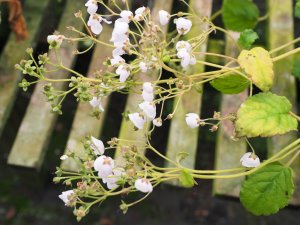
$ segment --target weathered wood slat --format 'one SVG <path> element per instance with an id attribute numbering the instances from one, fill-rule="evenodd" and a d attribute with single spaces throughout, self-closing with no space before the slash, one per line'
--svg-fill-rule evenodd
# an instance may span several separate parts
<path id="1" fill-rule="evenodd" d="M 15 34 L 11 33 L 3 51 L 0 58 L 0 136 L 2 132 L 9 115 L 13 106 L 18 88 L 18 82 L 20 81 L 21 77 L 20 73 L 14 69 L 14 65 L 20 62 L 21 59 L 27 57 L 25 51 L 27 47 L 31 46 L 35 47 L 36 45 L 35 40 L 39 30 L 39 26 L 42 20 L 43 16 L 42 12 L 45 10 L 50 0 L 45 1 L 27 0 L 24 6 L 24 15 L 27 22 L 27 27 L 29 36 L 27 39 L 20 42 L 16 42 Z"/>
<path id="2" fill-rule="evenodd" d="M 123 118 L 119 135 L 120 140 L 121 139 L 138 140 L 146 140 L 144 136 L 144 132 L 139 130 L 140 131 L 134 131 L 134 127 L 132 123 L 131 122 L 124 119 Z M 159 24 L 159 10 L 163 9 L 169 12 L 171 11 L 173 0 L 166 0 L 164 1 L 155 1 L 154 6 L 152 10 L 152 18 L 155 22 L 155 23 Z M 141 95 L 136 94 L 132 93 L 132 94 L 128 95 L 126 106 L 124 111 L 128 111 L 133 112 L 137 110 L 138 110 L 137 102 L 142 101 L 142 99 Z M 138 74 L 139 80 L 144 82 L 154 80 L 158 77 L 158 73 L 153 71 L 150 71 L 150 72 Z M 119 156 L 119 151 L 116 151 L 116 153 L 115 157 L 118 158 Z M 167 26 L 165 26 L 163 31 L 167 32 Z"/>
<path id="3" fill-rule="evenodd" d="M 24 118 L 20 127 L 11 152 L 7 161 L 11 164 L 28 167 L 39 167 L 43 160 L 44 150 L 53 128 L 57 115 L 50 112 L 51 109 L 49 103 L 45 101 L 45 97 L 42 93 L 44 84 L 46 83 L 42 82 L 37 84 L 28 107 Z M 83 7 L 84 3 L 80 1 L 67 0 L 65 8 L 58 29 L 61 32 L 65 32 L 67 26 L 72 26 L 76 27 L 80 21 L 74 17 L 74 13 Z M 66 67 L 71 67 L 75 59 L 74 54 L 72 54 L 72 48 L 63 45 L 60 49 L 63 63 Z M 49 75 L 49 78 L 64 78 L 68 77 L 68 73 L 65 71 L 60 71 L 56 73 Z M 57 83 L 56 88 L 62 90 L 63 90 L 65 85 L 61 83 Z M 51 51 L 50 57 L 54 57 L 53 51 Z"/>
<path id="4" fill-rule="evenodd" d="M 95 118 L 88 115 L 92 112 L 92 107 L 87 103 L 80 103 L 76 111 L 70 134 L 68 139 L 66 148 L 65 153 L 70 149 L 78 155 L 83 155 L 82 139 L 87 135 L 91 135 L 95 137 L 99 137 L 103 125 L 103 121 L 106 115 L 105 114 L 106 110 L 101 114 L 101 118 L 98 120 Z M 100 70 L 104 67 L 102 63 L 107 57 L 111 56 L 112 48 L 98 44 L 96 47 L 93 54 L 90 66 L 88 72 L 88 77 L 94 77 L 94 72 Z M 101 34 L 99 39 L 104 42 L 108 42 L 111 37 L 112 30 L 112 26 L 110 25 L 103 24 L 103 33 Z M 61 166 L 64 170 L 75 171 L 77 170 L 77 165 L 72 159 L 63 161 Z M 102 104 L 105 109 L 109 100 L 108 98 L 104 98 Z"/>
<path id="5" fill-rule="evenodd" d="M 269 34 L 268 37 L 269 47 L 271 50 L 276 48 L 294 39 L 293 24 L 293 0 L 268 0 L 269 10 L 269 25 L 268 30 Z M 296 102 L 296 83 L 294 78 L 291 74 L 293 63 L 293 58 L 292 57 L 279 61 L 274 64 L 275 76 L 275 82 L 273 87 L 272 92 L 285 96 L 290 100 L 294 107 L 294 112 L 297 112 Z M 276 153 L 285 146 L 290 143 L 297 138 L 296 132 L 292 132 L 287 134 L 278 136 L 268 139 L 268 155 L 270 156 Z M 293 167 L 295 174 L 295 193 L 290 203 L 300 205 L 300 161 L 298 156 L 298 160 L 294 161 Z M 272 55 L 273 57 L 279 54 L 293 49 L 293 45 L 277 53 Z"/>
<path id="6" fill-rule="evenodd" d="M 245 141 L 241 140 L 235 142 L 231 138 L 233 131 L 233 126 L 232 122 L 228 121 L 224 121 L 220 127 L 218 133 L 216 147 L 215 165 L 215 169 L 219 170 L 222 169 L 228 169 L 238 167 L 240 167 L 240 158 L 246 151 L 247 147 Z M 226 180 L 224 179 L 214 180 L 213 185 L 213 194 L 222 194 L 232 196 L 238 196 L 240 191 L 240 185 L 244 178 L 238 178 L 234 179 L 230 179 Z M 222 95 L 221 111 L 221 115 L 224 116 L 236 111 L 240 105 L 247 97 L 247 91 L 237 95 Z M 239 54 L 236 46 L 230 38 L 226 38 L 226 47 L 225 54 L 229 56 L 235 57 Z M 239 33 L 229 32 L 236 40 L 239 36 Z"/>
<path id="7" fill-rule="evenodd" d="M 191 168 L 195 168 L 195 163 L 197 151 L 198 137 L 198 133 L 199 129 L 192 129 L 188 127 L 185 121 L 185 117 L 187 113 L 196 113 L 200 115 L 201 109 L 201 105 L 202 95 L 197 90 L 193 89 L 182 96 L 181 101 L 180 101 L 175 114 L 171 122 L 167 148 L 167 157 L 175 160 L 177 153 L 182 151 L 186 152 L 190 155 L 182 161 L 181 164 L 186 167 Z M 196 1 L 198 0 L 192 0 L 189 4 L 194 11 L 200 16 L 210 17 L 212 8 L 212 1 L 210 0 Z M 187 35 L 187 40 L 189 37 L 193 37 L 200 34 L 208 28 L 207 24 L 201 22 L 200 20 L 195 19 L 191 22 L 193 22 L 193 26 L 191 30 Z M 204 64 L 199 64 L 196 66 L 190 67 L 187 73 L 191 74 L 204 72 L 205 68 Z M 201 45 L 199 47 L 196 51 L 201 52 L 206 52 L 207 46 L 207 41 Z M 176 107 L 176 104 L 180 97 L 174 99 L 174 107 Z M 202 55 L 199 59 L 204 60 L 206 56 Z M 198 88 L 202 90 L 202 86 Z M 172 166 L 168 164 L 167 166 Z"/>
<path id="8" fill-rule="evenodd" d="M 225 46 L 225 42 L 223 40 L 213 39 L 209 39 L 208 42 L 208 52 L 222 54 L 224 50 Z M 206 61 L 211 63 L 218 64 L 223 64 L 224 62 L 223 58 L 215 56 L 209 55 L 206 56 Z"/>

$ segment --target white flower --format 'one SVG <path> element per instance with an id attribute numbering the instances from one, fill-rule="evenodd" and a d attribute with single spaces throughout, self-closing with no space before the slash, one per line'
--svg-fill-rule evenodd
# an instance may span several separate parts
<path id="1" fill-rule="evenodd" d="M 145 101 L 139 104 L 139 106 L 140 108 L 147 117 L 152 120 L 156 117 L 156 107 L 154 103 L 153 102 Z"/>
<path id="2" fill-rule="evenodd" d="M 260 165 L 260 160 L 257 155 L 254 155 L 256 154 L 252 152 L 248 152 L 246 153 L 241 157 L 240 161 L 243 166 L 248 167 L 256 167 Z"/>
<path id="3" fill-rule="evenodd" d="M 141 62 L 140 61 L 139 66 L 142 72 L 147 72 L 148 69 L 146 63 L 145 62 Z"/>
<path id="4" fill-rule="evenodd" d="M 68 159 L 68 156 L 66 155 L 62 155 L 60 158 L 60 160 L 64 161 L 64 160 Z"/>
<path id="5" fill-rule="evenodd" d="M 150 102 L 154 100 L 154 93 L 152 93 L 154 92 L 150 93 L 146 91 L 142 91 L 142 96 L 144 100 L 145 101 L 149 101 Z"/>
<path id="6" fill-rule="evenodd" d="M 152 61 L 157 62 L 158 61 L 157 57 L 153 56 L 151 58 Z"/>
<path id="7" fill-rule="evenodd" d="M 99 15 L 95 14 L 91 14 L 87 23 L 88 26 L 90 26 L 91 30 L 94 34 L 98 35 L 102 32 L 103 28 L 101 22 L 103 20 L 99 19 L 102 18 L 97 16 Z"/>
<path id="8" fill-rule="evenodd" d="M 116 42 L 124 42 L 128 39 L 128 35 L 127 33 L 129 29 L 129 27 L 128 23 L 124 22 L 123 20 L 117 19 L 114 24 L 114 28 L 112 33 L 112 37 L 110 41 L 115 43 Z"/>
<path id="9" fill-rule="evenodd" d="M 145 117 L 139 113 L 133 113 L 128 115 L 130 120 L 131 120 L 135 127 L 137 127 L 139 129 L 143 129 L 143 127 L 146 121 Z"/>
<path id="10" fill-rule="evenodd" d="M 125 60 L 119 55 L 114 55 L 112 59 L 110 59 L 111 65 L 114 66 L 121 63 L 125 63 Z"/>
<path id="11" fill-rule="evenodd" d="M 135 19 L 137 21 L 141 21 L 143 18 L 146 11 L 146 7 L 142 6 L 144 7 L 139 7 L 135 12 L 134 20 Z"/>
<path id="12" fill-rule="evenodd" d="M 144 178 L 142 179 L 137 179 L 135 182 L 135 188 L 140 191 L 144 193 L 149 193 L 153 191 L 153 187 L 150 181 Z"/>
<path id="13" fill-rule="evenodd" d="M 160 10 L 159 12 L 159 16 L 160 22 L 162 26 L 166 25 L 169 21 L 170 17 L 170 15 L 167 11 L 163 10 Z"/>
<path id="14" fill-rule="evenodd" d="M 104 110 L 104 109 L 101 102 L 101 98 L 100 97 L 96 98 L 98 97 L 93 97 L 91 101 L 89 101 L 90 105 L 94 108 L 99 108 L 99 110 L 103 112 Z"/>
<path id="15" fill-rule="evenodd" d="M 112 52 L 113 57 L 119 56 L 125 54 L 126 53 L 124 49 L 121 47 L 117 47 L 119 48 L 114 49 Z"/>
<path id="16" fill-rule="evenodd" d="M 196 128 L 200 125 L 199 124 L 200 119 L 198 114 L 194 113 L 188 113 L 187 115 L 186 113 L 186 118 L 185 118 L 187 125 L 191 128 Z"/>
<path id="17" fill-rule="evenodd" d="M 176 50 L 178 51 L 182 49 L 187 49 L 185 50 L 190 51 L 192 48 L 189 42 L 185 41 L 178 41 L 176 44 Z"/>
<path id="18" fill-rule="evenodd" d="M 103 182 L 107 184 L 108 189 L 114 189 L 118 187 L 119 185 L 117 183 L 122 177 L 125 173 L 125 170 L 122 168 L 114 168 L 113 171 L 113 173 L 107 177 L 108 178 L 103 179 Z"/>
<path id="19" fill-rule="evenodd" d="M 68 197 L 69 199 L 69 195 L 70 196 L 74 194 L 74 191 L 73 190 L 70 190 L 62 192 L 62 194 L 58 196 L 65 204 L 66 205 L 68 205 L 69 201 Z"/>
<path id="20" fill-rule="evenodd" d="M 127 65 L 127 64 L 124 63 L 124 64 L 119 65 L 116 71 L 116 75 L 117 73 L 120 77 L 119 79 L 121 83 L 125 82 L 129 76 L 130 75 L 130 71 Z"/>
<path id="21" fill-rule="evenodd" d="M 153 93 L 154 91 L 154 86 L 149 82 L 144 82 L 143 85 L 143 91 L 145 91 L 149 93 Z"/>
<path id="22" fill-rule="evenodd" d="M 144 100 L 145 101 L 146 101 L 150 102 L 154 100 L 154 89 L 153 85 L 149 82 L 145 82 L 144 84 L 143 82 L 143 87 L 142 96 Z"/>
<path id="23" fill-rule="evenodd" d="M 91 145 L 90 145 L 93 150 L 95 155 L 100 155 L 104 154 L 105 149 L 104 145 L 102 141 L 95 138 L 96 137 L 91 136 Z"/>
<path id="24" fill-rule="evenodd" d="M 96 0 L 88 0 L 86 4 L 84 5 L 87 7 L 87 11 L 89 14 L 93 14 L 96 13 L 97 9 L 98 11 L 98 5 Z"/>
<path id="25" fill-rule="evenodd" d="M 162 119 L 160 118 L 156 118 L 152 121 L 153 123 L 156 127 L 161 127 L 162 125 Z"/>
<path id="26" fill-rule="evenodd" d="M 88 26 L 90 26 L 91 30 L 94 34 L 98 35 L 102 32 L 103 28 L 101 22 L 103 21 L 107 23 L 108 24 L 112 23 L 112 22 L 105 19 L 95 13 L 93 14 L 91 14 L 87 23 Z"/>
<path id="27" fill-rule="evenodd" d="M 190 30 L 192 26 L 192 22 L 190 20 L 183 18 L 178 18 L 175 22 L 178 33 L 183 35 L 187 34 Z"/>
<path id="28" fill-rule="evenodd" d="M 110 157 L 103 155 L 101 156 L 99 156 L 94 162 L 94 169 L 99 172 L 98 173 L 99 177 L 103 179 L 103 178 L 107 178 L 108 176 L 112 174 L 113 169 L 115 165 L 114 160 Z"/>
<path id="29" fill-rule="evenodd" d="M 65 38 L 65 36 L 63 35 L 48 35 L 47 37 L 47 41 L 49 44 L 51 49 L 52 48 L 57 49 L 61 46 L 62 42 Z"/>
<path id="30" fill-rule="evenodd" d="M 120 13 L 121 19 L 122 17 L 121 21 L 128 23 L 130 22 L 133 17 L 133 13 L 132 12 L 127 10 L 124 10 Z"/>
<path id="31" fill-rule="evenodd" d="M 194 55 L 192 55 L 191 50 L 192 52 L 192 48 L 191 46 L 188 42 L 184 41 L 179 41 L 178 43 L 177 41 L 176 47 L 177 53 L 177 57 L 181 59 L 181 65 L 184 69 L 185 68 L 189 65 L 194 65 L 196 63 L 196 59 Z"/>
<path id="32" fill-rule="evenodd" d="M 178 51 L 177 54 L 178 58 L 182 59 L 181 60 L 181 65 L 184 69 L 185 68 L 190 64 L 191 57 L 187 50 L 186 49 L 182 49 Z"/>
<path id="33" fill-rule="evenodd" d="M 189 65 L 195 65 L 197 61 L 195 56 L 193 55 L 191 55 L 189 63 Z"/>
<path id="34" fill-rule="evenodd" d="M 115 189 L 120 186 L 117 184 L 118 179 L 117 181 L 117 179 L 112 176 L 114 175 L 110 175 L 107 179 L 111 179 L 106 183 L 108 189 L 113 190 L 111 189 Z"/>

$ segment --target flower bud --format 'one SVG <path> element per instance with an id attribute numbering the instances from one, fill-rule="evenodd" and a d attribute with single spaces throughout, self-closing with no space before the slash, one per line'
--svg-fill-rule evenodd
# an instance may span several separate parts
<path id="1" fill-rule="evenodd" d="M 217 125 L 213 125 L 210 129 L 211 132 L 214 132 L 218 130 L 218 126 Z"/>
<path id="2" fill-rule="evenodd" d="M 33 53 L 33 49 L 31 48 L 27 48 L 26 51 L 27 54 L 31 55 Z"/>
<path id="3" fill-rule="evenodd" d="M 78 18 L 82 17 L 82 12 L 79 10 L 78 12 L 74 13 L 74 15 L 77 19 Z"/>
<path id="4" fill-rule="evenodd" d="M 61 179 L 60 177 L 54 177 L 53 180 L 54 183 L 59 183 Z"/>

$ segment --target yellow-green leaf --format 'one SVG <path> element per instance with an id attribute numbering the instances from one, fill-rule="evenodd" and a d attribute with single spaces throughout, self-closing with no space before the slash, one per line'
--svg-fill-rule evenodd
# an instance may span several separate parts
<path id="1" fill-rule="evenodd" d="M 290 113 L 292 106 L 288 99 L 284 97 L 273 94 L 269 92 L 270 93 L 260 93 L 248 98 L 240 107 L 237 113 L 237 119 L 235 123 L 235 130 L 237 137 L 241 137 L 245 136 L 250 137 L 254 137 L 258 136 L 267 137 L 286 133 L 293 130 L 297 130 L 298 122 Z"/>
<path id="2" fill-rule="evenodd" d="M 269 90 L 272 87 L 274 78 L 273 63 L 271 58 L 269 52 L 264 49 L 260 47 L 256 47 L 250 50 L 243 50 L 240 54 L 238 58 L 238 61 L 241 67 L 245 72 L 252 80 L 253 83 L 260 89 L 265 92 Z"/>
<path id="3" fill-rule="evenodd" d="M 189 188 L 194 186 L 195 182 L 194 178 L 193 177 L 187 170 L 183 169 L 182 169 L 179 177 L 179 181 L 182 186 L 185 187 Z"/>

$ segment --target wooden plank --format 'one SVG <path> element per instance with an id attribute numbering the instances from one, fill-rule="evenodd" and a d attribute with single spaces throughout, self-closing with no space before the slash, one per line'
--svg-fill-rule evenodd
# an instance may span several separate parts
<path id="1" fill-rule="evenodd" d="M 268 0 L 269 12 L 269 25 L 268 29 L 269 33 L 268 37 L 269 47 L 271 50 L 276 48 L 294 39 L 293 10 L 293 0 Z M 294 107 L 294 112 L 297 112 L 296 102 L 296 83 L 294 78 L 291 74 L 293 63 L 293 58 L 291 57 L 277 62 L 276 62 L 274 66 L 275 74 L 275 82 L 273 87 L 272 92 L 282 95 L 288 98 L 291 102 Z M 278 136 L 268 139 L 268 155 L 270 156 L 276 153 L 285 146 L 292 142 L 292 141 L 296 140 L 297 136 L 298 135 L 294 132 Z M 295 172 L 295 193 L 291 201 L 292 204 L 300 205 L 300 161 L 298 156 L 298 160 L 293 164 L 293 168 Z M 277 53 L 272 55 L 273 57 L 279 54 L 293 49 L 293 45 Z"/>
<path id="2" fill-rule="evenodd" d="M 79 103 L 73 122 L 70 134 L 67 142 L 67 146 L 65 150 L 66 154 L 69 149 L 77 155 L 82 155 L 85 153 L 83 151 L 82 140 L 85 136 L 90 135 L 95 137 L 99 137 L 102 128 L 106 110 L 102 114 L 100 119 L 98 120 L 95 118 L 88 115 L 92 112 L 92 107 L 87 103 Z M 107 57 L 111 56 L 112 48 L 98 44 L 95 49 L 92 58 L 88 73 L 88 77 L 94 77 L 94 72 L 98 70 L 104 69 L 104 65 L 102 63 Z M 103 24 L 103 32 L 100 36 L 99 39 L 104 42 L 108 42 L 110 40 L 112 31 L 112 26 L 110 25 Z M 63 161 L 61 166 L 63 170 L 76 171 L 78 167 L 76 163 L 72 159 L 68 160 Z M 104 98 L 102 104 L 105 110 L 108 102 L 108 98 Z"/>
<path id="3" fill-rule="evenodd" d="M 38 29 L 43 17 L 43 13 L 46 9 L 46 7 L 50 1 L 50 0 L 45 1 L 27 0 L 24 6 L 24 14 L 27 24 L 28 33 L 29 35 L 27 39 L 19 42 L 16 42 L 15 34 L 11 33 L 3 51 L 0 58 L 0 120 L 0 136 L 2 132 L 14 103 L 17 91 L 19 89 L 17 85 L 21 78 L 20 73 L 14 69 L 14 65 L 20 62 L 20 60 L 27 57 L 25 51 L 28 46 L 36 47 L 36 43 L 35 39 L 38 34 L 39 29 Z"/>
<path id="4" fill-rule="evenodd" d="M 140 130 L 138 131 L 134 131 L 134 127 L 132 123 L 132 122 L 123 119 L 121 125 L 119 136 L 120 139 L 138 140 L 142 140 L 146 141 L 145 137 L 144 136 L 144 132 Z M 167 0 L 163 1 L 155 1 L 154 6 L 152 10 L 152 18 L 156 24 L 159 24 L 159 10 L 163 9 L 169 12 L 171 11 L 173 0 Z M 125 109 L 125 113 L 127 111 L 133 112 L 137 110 L 137 103 L 142 100 L 141 95 L 132 93 L 128 95 L 127 101 Z M 149 81 L 154 80 L 158 77 L 158 73 L 157 72 L 149 71 L 150 72 L 138 74 L 139 80 L 145 82 Z M 118 150 L 117 149 L 115 157 L 118 158 L 119 156 L 120 151 Z M 167 26 L 165 26 L 163 31 L 167 32 Z"/>
<path id="5" fill-rule="evenodd" d="M 220 127 L 218 133 L 216 146 L 215 167 L 217 170 L 234 168 L 236 167 L 240 167 L 240 159 L 242 155 L 246 152 L 247 148 L 245 141 L 241 140 L 237 141 L 233 141 L 231 137 L 233 133 L 233 126 L 232 122 L 228 121 L 224 121 Z M 233 196 L 239 196 L 241 182 L 242 182 L 244 178 L 237 178 L 235 179 L 230 179 L 226 180 L 222 179 L 214 180 L 213 185 L 213 194 L 219 194 Z M 228 115 L 229 113 L 236 112 L 242 102 L 246 99 L 247 95 L 247 91 L 246 91 L 237 95 L 222 95 L 221 111 L 221 115 Z M 237 48 L 231 39 L 227 37 L 226 42 L 226 47 L 225 54 L 233 57 L 237 57 L 239 53 Z M 229 33 L 234 37 L 235 41 L 239 36 L 239 33 L 231 32 Z"/>
<path id="6" fill-rule="evenodd" d="M 189 168 L 194 168 L 196 159 L 198 139 L 198 133 L 199 129 L 192 129 L 186 125 L 185 118 L 187 113 L 196 113 L 200 116 L 201 108 L 201 104 L 202 96 L 199 92 L 192 88 L 192 90 L 183 95 L 172 120 L 171 119 L 171 123 L 166 154 L 168 158 L 175 160 L 177 153 L 182 151 L 186 152 L 190 155 L 182 161 L 181 164 L 182 165 Z M 210 0 L 196 1 L 198 0 L 193 0 L 189 3 L 192 9 L 200 16 L 210 17 L 212 8 L 212 1 Z M 208 29 L 208 25 L 205 23 L 203 23 L 199 20 L 195 19 L 192 21 L 193 25 L 191 31 L 187 35 L 187 39 L 192 38 L 204 31 Z M 192 74 L 204 72 L 205 68 L 204 64 L 198 64 L 198 65 L 190 67 L 187 72 L 187 74 Z M 199 48 L 195 51 L 202 52 L 206 52 L 207 48 L 207 44 L 206 42 L 199 46 Z M 176 107 L 179 97 L 174 99 L 174 107 Z M 205 60 L 205 56 L 203 55 L 197 58 L 202 61 Z M 175 184 L 179 184 L 177 180 L 171 183 Z M 167 165 L 169 167 L 171 166 L 168 162 Z M 202 89 L 202 85 L 200 88 Z"/>
<path id="7" fill-rule="evenodd" d="M 8 159 L 9 164 L 28 167 L 40 167 L 45 151 L 44 150 L 53 129 L 57 115 L 50 112 L 51 109 L 49 103 L 45 101 L 45 98 L 42 93 L 45 82 L 41 82 L 37 84 L 24 118 L 20 127 L 13 147 Z M 64 34 L 67 26 L 72 26 L 76 27 L 80 22 L 80 20 L 74 18 L 74 13 L 83 7 L 84 3 L 80 1 L 76 1 L 68 0 L 65 7 L 58 30 L 59 31 Z M 65 42 L 60 49 L 62 57 L 63 63 L 66 67 L 71 67 L 75 59 L 70 46 L 64 46 Z M 49 78 L 65 78 L 69 76 L 66 71 L 60 71 L 56 73 L 49 75 Z M 62 83 L 57 83 L 54 88 L 63 90 L 66 86 Z M 53 51 L 51 51 L 50 57 L 54 57 Z M 84 13 L 87 10 L 83 10 Z"/>
<path id="8" fill-rule="evenodd" d="M 223 40 L 215 39 L 209 39 L 208 42 L 208 47 L 207 45 L 208 52 L 213 53 L 215 53 L 222 54 L 224 50 L 225 46 L 225 44 Z M 209 55 L 206 56 L 206 61 L 210 63 L 219 64 L 223 64 L 224 62 L 223 58 L 215 56 Z"/>

